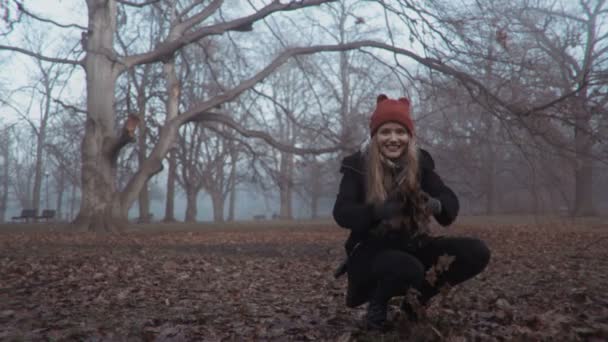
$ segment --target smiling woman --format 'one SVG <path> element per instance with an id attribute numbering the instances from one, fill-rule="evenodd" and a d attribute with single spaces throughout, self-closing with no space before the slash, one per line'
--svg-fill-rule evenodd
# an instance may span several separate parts
<path id="1" fill-rule="evenodd" d="M 400 124 L 392 122 L 389 122 L 381 126 L 383 127 L 378 131 L 378 142 L 380 146 L 381 153 L 390 159 L 397 159 L 403 154 L 408 144 L 410 137 L 409 132 Z"/>
<path id="2" fill-rule="evenodd" d="M 443 227 L 451 224 L 458 214 L 459 203 L 455 194 L 434 171 L 434 163 L 429 153 L 417 148 L 413 122 L 410 116 L 410 101 L 404 97 L 398 100 L 389 99 L 386 95 L 380 95 L 370 121 L 371 142 L 367 148 L 343 159 L 341 171 L 343 175 L 333 212 L 336 223 L 352 231 L 346 243 L 348 282 L 346 305 L 354 308 L 368 301 L 366 325 L 371 330 L 385 330 L 391 326 L 387 322 L 387 304 L 392 297 L 411 295 L 412 300 L 402 300 L 401 309 L 412 322 L 418 319 L 422 309 L 443 285 L 456 285 L 480 273 L 489 262 L 490 253 L 483 241 L 467 238 L 431 237 L 429 227 L 430 216 L 434 217 Z M 432 270 L 433 279 L 424 276 Z"/>

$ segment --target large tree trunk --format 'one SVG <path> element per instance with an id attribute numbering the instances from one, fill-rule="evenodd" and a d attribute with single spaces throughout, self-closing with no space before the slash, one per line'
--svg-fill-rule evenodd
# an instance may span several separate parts
<path id="1" fill-rule="evenodd" d="M 127 220 L 127 208 L 122 205 L 120 197 L 116 189 L 116 161 L 117 155 L 113 154 L 116 140 L 113 133 L 115 121 L 114 105 L 115 101 L 115 85 L 117 76 L 116 63 L 107 56 L 113 53 L 113 36 L 116 26 L 116 3 L 112 0 L 87 0 L 89 12 L 89 23 L 87 53 L 85 64 L 87 88 L 87 117 L 84 137 L 82 143 L 82 168 L 81 173 L 82 195 L 80 210 L 74 222 L 78 227 L 96 231 L 115 231 L 122 230 Z"/>
<path id="2" fill-rule="evenodd" d="M 150 207 L 149 192 L 148 186 L 146 181 L 146 184 L 141 191 L 138 198 L 139 217 L 138 221 L 144 223 L 151 223 Z"/>
<path id="3" fill-rule="evenodd" d="M 113 37 L 116 27 L 117 8 L 115 0 L 87 0 L 89 15 L 89 27 L 87 40 L 85 65 L 87 86 L 87 117 L 82 145 L 82 179 L 81 186 L 82 194 L 80 210 L 74 222 L 78 226 L 90 230 L 113 231 L 121 231 L 128 221 L 128 210 L 136 200 L 149 178 L 162 169 L 162 161 L 170 147 L 177 130 L 177 124 L 169 122 L 161 128 L 158 142 L 144 162 L 122 191 L 116 188 L 116 163 L 121 149 L 133 139 L 135 129 L 140 121 L 137 117 L 129 117 L 120 135 L 114 133 L 116 115 L 114 111 L 116 78 L 123 70 L 123 64 L 116 62 L 113 47 Z M 168 119 L 175 117 L 168 115 Z"/>
<path id="4" fill-rule="evenodd" d="M 225 200 L 224 196 L 220 193 L 213 191 L 214 192 L 210 192 L 211 200 L 212 200 L 213 212 L 213 220 L 216 222 L 223 222 L 224 220 L 224 204 Z"/>
<path id="5" fill-rule="evenodd" d="M 197 214 L 197 199 L 199 191 L 198 189 L 188 188 L 187 187 L 186 192 L 187 202 L 185 216 L 185 222 L 196 222 Z"/>

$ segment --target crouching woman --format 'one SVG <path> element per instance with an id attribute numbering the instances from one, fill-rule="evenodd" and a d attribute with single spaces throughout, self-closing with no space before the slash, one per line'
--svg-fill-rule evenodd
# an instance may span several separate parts
<path id="1" fill-rule="evenodd" d="M 416 293 L 418 303 L 424 306 L 446 284 L 453 286 L 473 277 L 483 271 L 490 258 L 490 252 L 485 243 L 477 239 L 460 237 L 431 237 L 429 230 L 431 215 L 441 225 L 448 226 L 455 220 L 459 209 L 459 202 L 454 192 L 445 185 L 434 169 L 434 162 L 429 153 L 417 147 L 414 132 L 414 125 L 410 115 L 410 102 L 405 98 L 396 100 L 380 95 L 370 121 L 371 141 L 365 149 L 344 158 L 340 170 L 343 174 L 333 212 L 334 220 L 341 226 L 351 231 L 346 243 L 348 284 L 346 303 L 347 307 L 356 307 L 368 302 L 365 322 L 368 328 L 374 330 L 387 330 L 390 326 L 387 322 L 387 304 L 392 297 Z M 427 280 L 425 274 L 444 255 L 451 256 L 447 270 L 438 273 L 436 279 Z M 412 321 L 418 318 L 411 301 L 403 300 L 400 308 Z"/>

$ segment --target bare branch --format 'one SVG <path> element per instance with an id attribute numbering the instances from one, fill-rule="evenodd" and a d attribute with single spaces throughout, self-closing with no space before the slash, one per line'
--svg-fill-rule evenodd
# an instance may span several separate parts
<path id="1" fill-rule="evenodd" d="M 58 99 L 53 99 L 54 102 L 62 106 L 63 108 L 74 111 L 74 112 L 83 114 L 87 114 L 87 111 L 84 110 L 77 107 L 76 106 L 67 104 L 62 101 Z"/>
<path id="2" fill-rule="evenodd" d="M 207 18 L 214 13 L 220 8 L 224 1 L 225 0 L 213 0 L 210 4 L 206 6 L 204 10 L 188 19 L 178 25 L 179 26 L 183 26 L 184 29 L 188 29 L 197 24 L 203 22 Z"/>
<path id="3" fill-rule="evenodd" d="M 265 132 L 248 129 L 242 126 L 227 114 L 208 112 L 198 114 L 188 122 L 200 122 L 202 123 L 211 121 L 223 124 L 235 130 L 242 135 L 246 137 L 258 138 L 263 140 L 272 146 L 282 151 L 297 154 L 317 154 L 330 153 L 342 150 L 342 146 L 336 146 L 322 149 L 300 148 L 282 143 L 272 138 L 272 136 Z"/>
<path id="4" fill-rule="evenodd" d="M 45 61 L 54 63 L 67 64 L 79 66 L 83 66 L 83 60 L 79 61 L 60 58 L 55 58 L 46 56 L 24 49 L 16 47 L 4 45 L 0 44 L 0 51 L 4 50 L 8 50 L 18 52 L 29 56 L 38 59 Z"/>
<path id="5" fill-rule="evenodd" d="M 534 7 L 528 7 L 527 9 L 531 11 L 535 11 L 546 15 L 551 16 L 566 18 L 580 23 L 586 23 L 586 21 L 584 18 L 580 18 L 561 11 L 555 11 L 547 9 Z"/>
<path id="6" fill-rule="evenodd" d="M 330 140 L 335 140 L 335 136 L 328 134 L 328 130 L 330 132 L 332 131 L 327 129 L 326 125 L 320 125 L 323 127 L 314 128 L 310 127 L 303 123 L 299 119 L 295 117 L 291 110 L 287 108 L 276 99 L 266 94 L 261 91 L 257 91 L 254 87 L 253 92 L 266 99 L 270 101 L 275 105 L 280 108 L 284 115 L 297 127 L 302 129 L 311 131 L 318 135 Z"/>
<path id="7" fill-rule="evenodd" d="M 409 50 L 393 46 L 385 43 L 366 40 L 342 44 L 291 48 L 284 51 L 262 70 L 252 77 L 242 82 L 236 87 L 200 104 L 194 108 L 184 113 L 177 118 L 180 125 L 193 120 L 195 116 L 202 114 L 221 104 L 232 100 L 245 91 L 251 88 L 268 76 L 291 57 L 322 52 L 333 52 L 357 49 L 366 47 L 377 48 L 393 52 L 397 54 L 406 56 L 431 69 L 453 77 L 468 87 L 472 87 L 480 93 L 487 104 L 496 104 L 517 116 L 527 116 L 539 110 L 545 109 L 578 93 L 582 88 L 578 89 L 559 98 L 559 101 L 552 100 L 545 104 L 529 109 L 523 109 L 506 102 L 493 93 L 473 76 L 449 66 L 436 59 L 423 57 Z"/>
<path id="8" fill-rule="evenodd" d="M 39 21 L 49 23 L 59 27 L 66 28 L 71 28 L 71 27 L 87 31 L 87 28 L 76 24 L 62 24 L 57 22 L 50 19 L 43 18 L 27 10 L 21 2 L 15 1 L 16 4 L 19 10 L 23 13 Z"/>
<path id="9" fill-rule="evenodd" d="M 517 112 L 522 116 L 528 116 L 534 113 L 542 111 L 551 107 L 579 93 L 587 85 L 586 82 L 582 82 L 576 89 L 561 96 L 557 98 L 542 105 L 534 107 L 523 112 Z"/>
<path id="10" fill-rule="evenodd" d="M 317 6 L 321 4 L 338 1 L 336 0 L 301 0 L 303 1 L 291 2 L 282 5 L 279 1 L 274 1 L 253 14 L 238 19 L 203 27 L 193 32 L 184 35 L 175 40 L 165 41 L 160 44 L 152 51 L 142 54 L 130 56 L 124 59 L 124 63 L 127 68 L 137 65 L 158 62 L 172 55 L 181 48 L 189 44 L 208 36 L 219 35 L 229 31 L 249 26 L 258 21 L 276 12 L 286 12 L 304 8 Z"/>
<path id="11" fill-rule="evenodd" d="M 16 106 L 9 102 L 0 98 L 0 103 L 13 109 L 17 115 L 27 122 L 27 123 L 31 128 L 34 133 L 38 136 L 39 132 L 38 128 L 30 118 L 22 111 Z M 33 101 L 33 97 L 34 96 L 30 97 L 32 98 L 30 101 L 32 101 Z M 32 103 L 30 102 L 30 103 L 28 107 L 32 105 Z M 25 112 L 29 112 L 29 109 Z"/>
<path id="12" fill-rule="evenodd" d="M 142 3 L 139 3 L 131 1 L 123 0 L 116 0 L 118 4 L 119 3 L 127 6 L 138 7 L 145 7 L 145 6 L 160 2 L 160 0 L 149 0 Z"/>

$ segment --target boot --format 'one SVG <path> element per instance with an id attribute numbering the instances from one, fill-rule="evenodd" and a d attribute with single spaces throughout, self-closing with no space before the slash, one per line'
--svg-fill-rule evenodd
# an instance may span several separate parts
<path id="1" fill-rule="evenodd" d="M 400 306 L 401 311 L 407 318 L 410 322 L 418 322 L 420 319 L 419 314 L 418 316 L 417 310 L 414 309 L 407 299 L 408 298 L 403 298 L 403 299 Z"/>
<path id="2" fill-rule="evenodd" d="M 388 303 L 372 299 L 369 303 L 367 309 L 366 318 L 366 328 L 369 330 L 379 331 L 383 332 L 389 330 L 390 330 L 390 326 L 387 322 L 387 317 Z"/>

